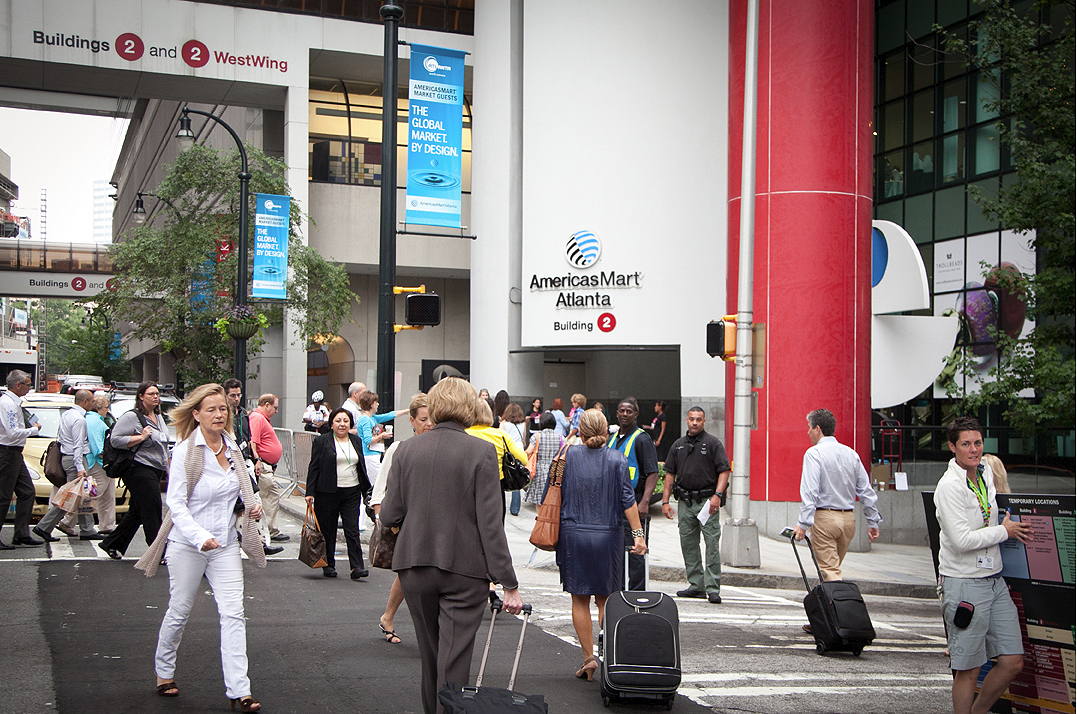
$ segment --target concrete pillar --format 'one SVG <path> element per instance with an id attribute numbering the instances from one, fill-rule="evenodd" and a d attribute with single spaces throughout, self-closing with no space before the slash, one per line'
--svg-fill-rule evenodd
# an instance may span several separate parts
<path id="1" fill-rule="evenodd" d="M 755 323 L 766 323 L 767 344 L 762 383 L 753 385 L 758 397 L 758 429 L 752 432 L 751 497 L 755 502 L 798 502 L 802 455 L 809 446 L 805 416 L 813 408 L 826 407 L 836 415 L 838 440 L 855 448 L 867 464 L 870 452 L 870 380 L 871 196 L 873 53 L 873 3 L 868 0 L 760 0 L 754 295 Z M 729 237 L 739 234 L 739 213 L 746 0 L 733 0 L 730 7 Z M 736 305 L 738 242 L 729 240 L 727 304 Z M 732 374 L 730 370 L 726 394 L 733 399 Z"/>
<path id="2" fill-rule="evenodd" d="M 309 212 L 308 151 L 308 125 L 309 121 L 308 90 L 305 86 L 288 87 L 285 105 L 284 136 L 284 160 L 286 164 L 285 177 L 294 201 L 305 214 Z M 286 311 L 282 346 L 281 383 L 277 385 L 267 385 L 269 391 L 273 391 L 280 396 L 280 426 L 288 428 L 301 428 L 301 418 L 307 402 L 307 359 L 306 344 L 302 341 L 296 341 L 294 315 Z M 309 237 L 309 227 L 305 219 L 300 226 L 300 237 L 305 245 Z M 300 76 L 306 77 L 305 70 Z"/>
<path id="3" fill-rule="evenodd" d="M 470 371 L 472 384 L 495 391 L 504 388 L 511 394 L 541 394 L 542 353 L 511 354 L 520 347 L 520 303 L 522 227 L 523 67 L 523 0 L 476 0 L 473 100 L 474 109 L 472 183 L 471 232 L 478 237 L 471 249 L 470 278 Z"/>

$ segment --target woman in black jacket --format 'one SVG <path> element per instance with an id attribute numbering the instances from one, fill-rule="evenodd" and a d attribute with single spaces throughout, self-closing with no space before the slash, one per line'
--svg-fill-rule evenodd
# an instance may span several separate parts
<path id="1" fill-rule="evenodd" d="M 369 502 L 371 489 L 364 462 L 362 444 L 357 435 L 350 433 L 353 425 L 351 413 L 340 407 L 329 415 L 330 432 L 318 436 L 313 442 L 306 483 L 306 502 L 312 504 L 326 543 L 326 560 L 328 564 L 323 569 L 323 576 L 330 578 L 337 577 L 334 555 L 338 517 L 342 520 L 352 578 L 357 580 L 369 574 L 364 562 L 358 527 L 361 501 Z"/>

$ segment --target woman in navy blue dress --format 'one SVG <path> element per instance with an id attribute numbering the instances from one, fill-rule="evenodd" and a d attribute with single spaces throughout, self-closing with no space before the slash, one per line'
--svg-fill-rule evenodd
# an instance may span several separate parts
<path id="1" fill-rule="evenodd" d="M 633 530 L 634 544 L 631 552 L 643 554 L 646 548 L 626 459 L 618 452 L 604 447 L 608 437 L 608 425 L 604 415 L 595 410 L 586 410 L 579 421 L 579 434 L 584 444 L 568 448 L 562 487 L 560 531 L 556 554 L 564 590 L 572 595 L 572 619 L 585 659 L 575 676 L 591 681 L 597 668 L 593 650 L 593 634 L 590 604 L 593 595 L 601 622 L 608 595 L 622 589 L 624 560 L 623 519 L 627 518 Z"/>

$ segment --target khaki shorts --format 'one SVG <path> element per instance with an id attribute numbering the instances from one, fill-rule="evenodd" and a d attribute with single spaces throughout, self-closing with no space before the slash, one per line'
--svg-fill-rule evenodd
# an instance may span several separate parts
<path id="1" fill-rule="evenodd" d="M 947 632 L 951 668 L 958 671 L 978 669 L 990 659 L 1002 655 L 1023 655 L 1023 645 L 1017 609 L 1010 595 L 1005 579 L 998 575 L 982 578 L 959 578 L 942 576 L 942 610 Z M 975 608 L 971 623 L 965 628 L 957 628 L 953 622 L 954 614 L 961 600 L 973 604 Z"/>

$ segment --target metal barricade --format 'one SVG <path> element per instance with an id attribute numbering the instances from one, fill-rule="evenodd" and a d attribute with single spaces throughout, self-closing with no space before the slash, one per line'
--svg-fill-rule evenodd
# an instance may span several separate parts
<path id="1" fill-rule="evenodd" d="M 305 495 L 305 478 L 310 456 L 310 440 L 298 438 L 308 434 L 304 432 L 295 432 L 290 429 L 274 428 L 274 431 L 282 446 L 282 456 L 276 467 L 274 477 L 281 489 L 281 498 L 287 498 L 293 495 L 297 489 L 300 495 Z M 297 460 L 296 441 L 302 441 L 301 451 L 305 454 L 301 460 Z"/>

